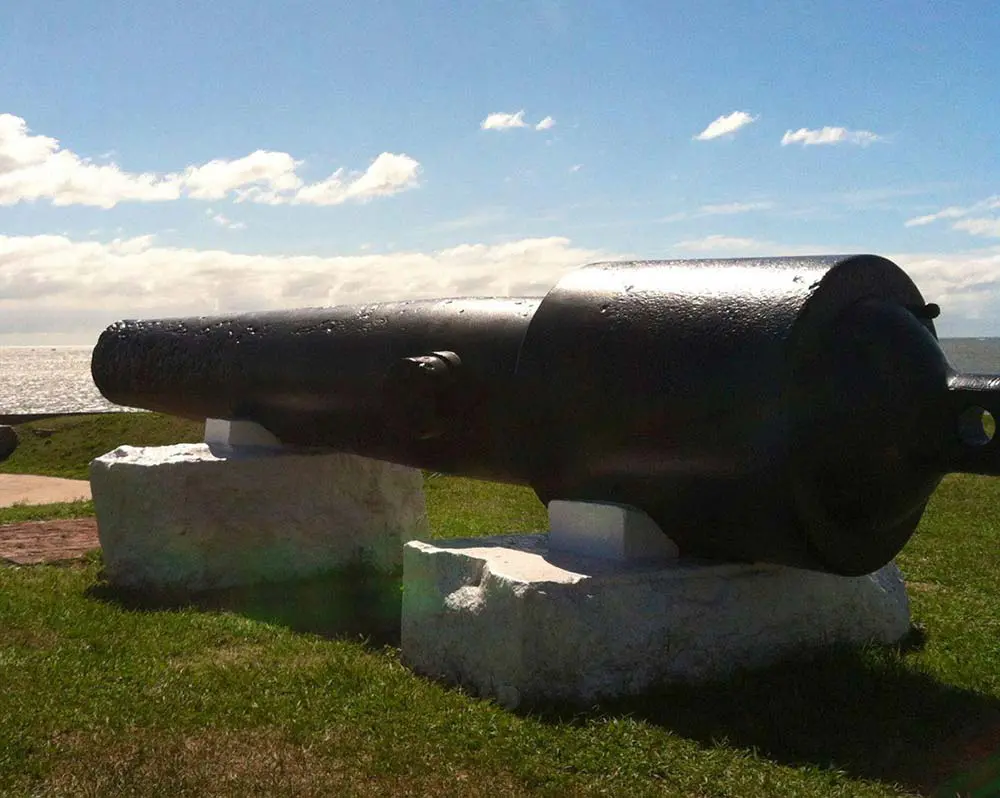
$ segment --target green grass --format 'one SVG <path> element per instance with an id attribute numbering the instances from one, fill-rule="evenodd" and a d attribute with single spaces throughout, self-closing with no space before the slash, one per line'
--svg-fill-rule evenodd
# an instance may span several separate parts
<path id="1" fill-rule="evenodd" d="M 88 478 L 88 464 L 94 458 L 123 445 L 160 445 L 203 440 L 204 424 L 154 413 L 111 413 L 46 419 L 16 426 L 21 441 L 16 451 L 6 462 L 0 463 L 0 473 L 35 474 L 66 478 L 83 479 Z"/>
<path id="2" fill-rule="evenodd" d="M 398 649 L 356 639 L 331 639 L 295 631 L 295 624 L 242 612 L 131 608 L 101 584 L 99 556 L 75 565 L 0 568 L 0 795 L 492 795 L 507 795 L 828 796 L 928 795 L 957 772 L 979 768 L 946 794 L 997 796 L 1000 786 L 973 793 L 973 784 L 1000 778 L 1000 720 L 1000 482 L 981 477 L 956 476 L 945 479 L 899 563 L 909 579 L 913 614 L 922 631 L 907 650 L 838 650 L 700 687 L 678 687 L 591 707 L 544 706 L 515 713 L 415 676 L 400 664 Z M 528 490 L 431 475 L 427 481 L 428 508 L 435 535 L 449 536 L 544 528 L 544 510 Z M 133 429 L 115 441 L 98 424 L 74 429 L 75 445 L 50 444 L 49 452 L 74 452 L 48 466 L 80 474 L 78 457 L 125 442 L 148 442 Z M 135 421 L 163 430 L 170 420 Z"/>
<path id="3" fill-rule="evenodd" d="M 547 528 L 547 514 L 545 508 L 531 490 L 517 486 L 430 474 L 425 477 L 425 491 L 429 521 L 435 536 L 445 538 L 468 537 L 515 532 L 542 531 Z"/>
<path id="4" fill-rule="evenodd" d="M 73 502 L 36 505 L 19 504 L 9 507 L 0 507 L 0 524 L 8 524 L 29 521 L 35 521 L 80 518 L 94 515 L 94 506 L 91 500 Z"/>

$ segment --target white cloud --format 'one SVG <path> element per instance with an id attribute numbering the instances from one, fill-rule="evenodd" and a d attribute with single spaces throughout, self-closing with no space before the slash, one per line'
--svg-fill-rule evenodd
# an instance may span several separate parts
<path id="1" fill-rule="evenodd" d="M 756 121 L 759 117 L 743 111 L 735 111 L 727 115 L 720 116 L 706 127 L 703 131 L 694 137 L 695 140 L 704 141 L 735 133 L 742 128 Z"/>
<path id="2" fill-rule="evenodd" d="M 238 254 L 221 250 L 201 250 L 157 245 L 150 236 L 106 242 L 73 240 L 64 236 L 0 236 L 0 335 L 10 336 L 25 332 L 18 326 L 31 322 L 25 330 L 78 333 L 80 342 L 94 341 L 101 327 L 118 318 L 202 313 L 353 303 L 395 299 L 485 295 L 536 295 L 544 293 L 563 273 L 584 263 L 614 257 L 613 253 L 578 247 L 565 237 L 526 239 L 499 244 L 467 244 L 431 252 L 400 252 L 334 257 Z"/>
<path id="3" fill-rule="evenodd" d="M 113 164 L 96 164 L 60 147 L 56 139 L 30 133 L 25 120 L 9 114 L 1 114 L 0 119 L 0 205 L 12 205 L 20 202 L 50 199 L 54 205 L 61 206 L 78 204 L 109 208 L 121 201 L 160 201 L 177 199 L 180 195 L 180 185 L 176 175 L 161 175 L 125 172 Z"/>
<path id="4" fill-rule="evenodd" d="M 416 186 L 420 165 L 417 161 L 404 154 L 381 153 L 363 174 L 352 179 L 345 179 L 342 169 L 325 180 L 301 188 L 287 200 L 294 204 L 337 205 L 351 200 L 365 201 L 378 197 L 389 196 Z M 267 199 L 272 204 L 277 204 L 271 199 Z"/>
<path id="5" fill-rule="evenodd" d="M 826 126 L 820 129 L 811 129 L 801 128 L 796 131 L 787 130 L 781 140 L 781 145 L 799 144 L 803 146 L 828 145 L 847 143 L 864 147 L 874 142 L 883 140 L 881 136 L 870 131 L 861 130 L 851 131 L 846 128 Z"/>
<path id="6" fill-rule="evenodd" d="M 583 164 L 573 164 L 569 169 L 570 172 L 573 173 L 579 172 L 583 167 Z"/>
<path id="7" fill-rule="evenodd" d="M 525 111 L 521 110 L 515 113 L 507 113 L 499 112 L 491 113 L 481 122 L 480 126 L 482 130 L 500 130 L 527 127 L 524 118 Z"/>
<path id="8" fill-rule="evenodd" d="M 505 208 L 499 207 L 488 207 L 479 210 L 473 211 L 465 215 L 431 225 L 429 229 L 438 233 L 446 233 L 481 228 L 496 225 L 507 220 L 507 212 Z"/>
<path id="9" fill-rule="evenodd" d="M 973 214 L 1000 209 L 1000 195 L 994 195 L 967 206 L 950 206 L 934 213 L 912 218 L 905 222 L 904 226 L 908 227 L 923 226 L 944 219 L 959 219 Z M 955 223 L 952 228 L 975 233 L 962 223 Z M 980 225 L 971 225 L 975 228 Z"/>
<path id="10" fill-rule="evenodd" d="M 938 220 L 948 218 L 958 218 L 965 215 L 968 211 L 965 209 L 957 207 L 949 207 L 935 213 L 912 218 L 907 220 L 904 224 L 905 227 L 924 226 Z"/>
<path id="11" fill-rule="evenodd" d="M 272 191 L 292 191 L 302 186 L 302 180 L 294 173 L 302 161 L 296 161 L 287 153 L 258 150 L 247 156 L 233 160 L 216 159 L 200 166 L 188 167 L 180 178 L 190 197 L 198 199 L 221 199 L 237 189 L 252 185 L 262 186 Z"/>
<path id="12" fill-rule="evenodd" d="M 109 208 L 126 201 L 152 202 L 176 200 L 182 197 L 205 200 L 218 200 L 227 197 L 269 204 L 306 204 L 331 205 L 392 195 L 416 186 L 420 164 L 408 155 L 382 152 L 363 173 L 348 176 L 342 168 L 324 180 L 307 185 L 296 172 L 302 163 L 287 153 L 259 150 L 237 159 L 214 159 L 204 164 L 189 166 L 176 173 L 129 173 L 113 163 L 98 164 L 61 147 L 56 139 L 31 133 L 24 119 L 3 113 L 0 117 L 0 206 L 47 199 L 57 206 L 84 205 Z"/>
<path id="13" fill-rule="evenodd" d="M 775 205 L 771 202 L 765 202 L 736 202 L 720 204 L 709 204 L 701 206 L 699 210 L 701 214 L 710 215 L 728 215 L 745 213 L 770 209 Z"/>
<path id="14" fill-rule="evenodd" d="M 825 202 L 829 201 L 855 209 L 861 209 L 894 210 L 899 208 L 900 199 L 930 194 L 940 190 L 950 188 L 949 184 L 926 184 L 920 185 L 870 188 L 860 188 L 843 191 L 838 191 L 818 195 L 818 199 Z"/>
<path id="15" fill-rule="evenodd" d="M 25 120 L 10 114 L 1 114 L 0 119 L 0 173 L 6 173 L 18 169 L 43 163 L 59 150 L 58 140 L 48 137 L 29 134 Z"/>
<path id="16" fill-rule="evenodd" d="M 678 249 L 708 255 L 720 255 L 745 257 L 755 257 L 797 255 L 813 255 L 831 251 L 830 247 L 811 244 L 787 244 L 759 239 L 712 234 L 701 238 L 682 241 L 673 244 Z"/>
<path id="17" fill-rule="evenodd" d="M 246 229 L 246 224 L 242 222 L 234 222 L 222 213 L 217 213 L 212 209 L 208 209 L 205 214 L 216 224 L 227 229 L 236 230 L 241 230 Z"/>
<path id="18" fill-rule="evenodd" d="M 1000 313 L 1000 246 L 950 253 L 918 253 L 888 254 L 887 256 L 907 272 L 927 299 L 941 305 L 943 314 L 936 324 L 943 335 L 954 336 L 969 334 L 997 334 L 996 320 Z"/>
<path id="19" fill-rule="evenodd" d="M 531 127 L 537 131 L 544 131 L 553 128 L 556 124 L 556 120 L 551 116 L 546 116 L 536 124 L 527 123 L 524 118 L 525 110 L 520 110 L 515 113 L 508 113 L 500 112 L 490 113 L 480 124 L 481 130 L 505 130 Z"/>
<path id="20" fill-rule="evenodd" d="M 952 227 L 952 229 L 964 231 L 976 236 L 995 237 L 1000 238 L 1000 218 L 969 218 L 956 222 Z"/>
<path id="21" fill-rule="evenodd" d="M 702 238 L 678 242 L 675 246 L 681 249 L 700 252 L 737 251 L 752 249 L 758 249 L 769 246 L 765 242 L 754 239 L 727 236 L 714 234 Z"/>
<path id="22" fill-rule="evenodd" d="M 769 201 L 758 201 L 754 202 L 736 202 L 716 204 L 708 204 L 700 206 L 696 211 L 674 213 L 660 219 L 659 221 L 669 223 L 715 215 L 732 215 L 767 210 L 774 208 L 774 203 Z"/>

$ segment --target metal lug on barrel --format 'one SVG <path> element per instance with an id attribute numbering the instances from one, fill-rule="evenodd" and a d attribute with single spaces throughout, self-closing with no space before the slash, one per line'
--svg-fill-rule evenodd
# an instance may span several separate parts
<path id="1" fill-rule="evenodd" d="M 925 303 L 927 304 L 916 306 L 912 306 L 908 308 L 917 318 L 921 319 L 932 320 L 938 318 L 941 312 L 940 306 L 935 303 Z"/>
<path id="2" fill-rule="evenodd" d="M 421 441 L 441 436 L 447 429 L 450 418 L 449 391 L 455 383 L 456 371 L 461 365 L 461 360 L 456 353 L 448 351 L 437 351 L 432 353 L 402 358 L 391 365 L 386 373 L 383 385 L 383 394 L 392 425 Z"/>

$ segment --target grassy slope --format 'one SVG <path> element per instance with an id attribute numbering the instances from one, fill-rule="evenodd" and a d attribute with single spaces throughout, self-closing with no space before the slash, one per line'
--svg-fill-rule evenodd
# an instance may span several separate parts
<path id="1" fill-rule="evenodd" d="M 183 442 L 195 442 L 203 439 L 204 424 L 153 413 L 113 413 L 106 414 L 47 419 L 16 426 L 21 440 L 17 450 L 6 462 L 0 464 L 0 473 L 36 474 L 66 478 L 84 479 L 88 477 L 88 464 L 92 459 L 121 445 L 159 445 Z"/>
<path id="2" fill-rule="evenodd" d="M 926 645 L 909 653 L 841 651 L 699 688 L 674 688 L 652 696 L 579 710 L 557 708 L 514 714 L 413 676 L 399 663 L 398 650 L 318 637 L 231 613 L 129 610 L 99 589 L 99 560 L 71 567 L 0 568 L 0 793 L 61 795 L 448 794 L 649 794 L 699 796 L 873 796 L 924 793 L 958 765 L 980 760 L 1000 745 L 1000 593 L 996 578 L 1000 537 L 1000 487 L 994 479 L 960 476 L 946 478 L 900 562 L 910 581 L 914 616 L 924 629 Z M 427 481 L 428 506 L 435 534 L 448 536 L 543 528 L 546 519 L 539 503 L 524 489 L 435 476 Z M 148 437 L 155 429 L 169 437 L 171 420 L 134 418 L 139 430 L 78 427 L 69 440 L 26 449 L 12 467 L 43 463 L 41 452 L 67 452 L 47 466 L 79 476 L 85 458 L 123 442 L 167 442 Z"/>

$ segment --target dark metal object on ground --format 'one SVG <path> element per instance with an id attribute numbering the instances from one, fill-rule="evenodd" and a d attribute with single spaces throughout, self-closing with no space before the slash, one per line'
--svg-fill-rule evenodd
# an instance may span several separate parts
<path id="1" fill-rule="evenodd" d="M 864 256 L 593 264 L 568 274 L 543 298 L 414 301 L 209 318 L 119 322 L 103 333 L 93 356 L 93 378 L 112 402 L 190 416 L 255 420 L 288 444 L 321 445 L 436 471 L 532 485 L 543 502 L 554 498 L 619 502 L 644 509 L 687 554 L 730 560 L 765 561 L 846 574 L 868 573 L 889 561 L 909 539 L 940 476 L 953 470 L 1000 475 L 1000 447 L 983 432 L 984 410 L 1000 418 L 1000 377 L 956 374 L 938 345 L 932 319 L 937 314 L 902 270 L 886 259 Z"/>
<path id="2" fill-rule="evenodd" d="M 14 453 L 19 443 L 19 438 L 16 430 L 12 427 L 4 425 L 0 425 L 0 462 L 4 461 Z"/>

